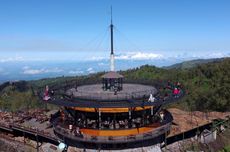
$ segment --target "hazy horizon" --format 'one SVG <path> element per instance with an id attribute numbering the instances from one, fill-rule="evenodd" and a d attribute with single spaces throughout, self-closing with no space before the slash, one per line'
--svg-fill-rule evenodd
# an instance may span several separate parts
<path id="1" fill-rule="evenodd" d="M 109 32 L 110 16 L 110 6 L 113 5 L 114 42 L 114 46 L 117 70 L 122 70 L 139 66 L 144 64 L 148 64 L 158 66 L 166 66 L 188 60 L 230 57 L 230 10 L 229 8 L 230 2 L 226 0 L 220 2 L 215 0 L 205 1 L 196 0 L 192 1 L 188 1 L 178 0 L 173 2 L 169 0 L 164 2 L 148 0 L 142 1 L 103 0 L 97 1 L 83 0 L 77 1 L 71 0 L 67 2 L 59 0 L 53 0 L 47 1 L 43 0 L 37 1 L 24 0 L 18 1 L 0 1 L 0 81 L 6 80 L 25 79 L 34 79 L 47 76 L 48 77 L 67 75 L 75 75 L 91 73 L 106 70 L 109 68 L 110 37 Z"/>
<path id="2" fill-rule="evenodd" d="M 43 61 L 25 61 L 21 60 L 15 61 L 10 60 L 2 62 L 0 62 L 0 84 L 6 81 L 29 80 L 36 80 L 44 78 L 51 78 L 65 76 L 77 76 L 90 74 L 105 71 L 109 71 L 110 65 L 109 59 L 99 59 L 101 60 L 81 61 Z M 169 59 L 158 58 L 160 59 L 144 60 L 117 59 L 115 62 L 115 70 L 119 71 L 121 70 L 125 70 L 142 66 L 147 64 L 149 65 L 153 65 L 157 67 L 165 67 L 185 61 L 189 61 L 192 59 L 184 58 L 167 58 Z M 195 60 L 200 58 L 191 58 Z"/>

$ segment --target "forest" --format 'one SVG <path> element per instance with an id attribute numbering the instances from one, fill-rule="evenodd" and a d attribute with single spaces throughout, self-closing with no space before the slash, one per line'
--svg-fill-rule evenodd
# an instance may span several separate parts
<path id="1" fill-rule="evenodd" d="M 230 58 L 221 58 L 223 59 L 213 60 L 207 63 L 202 61 L 199 65 L 196 60 L 196 64 L 181 67 L 175 66 L 170 67 L 172 68 L 160 68 L 150 65 L 144 65 L 140 67 L 123 71 L 117 71 L 123 75 L 124 75 L 126 83 L 138 83 L 150 85 L 154 85 L 156 82 L 169 81 L 176 82 L 180 82 L 183 86 L 186 91 L 186 96 L 176 103 L 169 106 L 180 108 L 186 110 L 190 110 L 194 111 L 196 110 L 208 112 L 209 111 L 230 111 Z M 106 72 L 99 72 L 99 73 L 82 76 L 70 77 L 64 77 L 50 78 L 38 80 L 29 81 L 7 82 L 0 85 L 0 109 L 3 111 L 13 111 L 22 110 L 30 108 L 36 108 L 45 106 L 39 100 L 37 93 L 39 90 L 44 89 L 46 85 L 47 85 L 54 90 L 63 91 L 67 89 L 68 87 L 101 82 L 101 75 Z"/>

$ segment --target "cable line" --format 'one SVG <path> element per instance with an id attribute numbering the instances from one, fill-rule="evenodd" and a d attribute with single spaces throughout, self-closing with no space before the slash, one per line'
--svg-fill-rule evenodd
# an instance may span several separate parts
<path id="1" fill-rule="evenodd" d="M 115 31 L 122 37 L 120 38 L 124 38 L 125 41 L 124 42 L 128 42 L 129 45 L 134 48 L 134 50 L 140 51 L 142 49 L 138 48 L 140 47 L 138 46 L 130 40 L 129 40 L 127 36 L 123 33 L 115 26 L 114 27 Z M 126 43 L 126 44 L 127 44 L 128 43 Z"/>

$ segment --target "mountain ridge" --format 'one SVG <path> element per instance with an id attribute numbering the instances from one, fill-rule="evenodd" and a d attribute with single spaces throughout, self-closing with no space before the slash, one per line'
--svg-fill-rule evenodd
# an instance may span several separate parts
<path id="1" fill-rule="evenodd" d="M 166 81 L 179 82 L 183 84 L 185 91 L 186 89 L 187 94 L 181 101 L 174 105 L 179 108 L 190 110 L 199 110 L 204 111 L 208 110 L 225 111 L 230 111 L 230 58 L 224 58 L 220 60 L 214 60 L 208 63 L 203 63 L 193 67 L 184 69 L 173 68 L 169 69 L 159 68 L 154 66 L 146 65 L 139 67 L 123 71 L 119 71 L 120 74 L 124 75 L 125 78 L 124 83 L 138 83 L 150 85 L 154 85 L 156 81 Z M 13 82 L 9 83 L 5 82 L 4 84 L 0 85 L 0 105 L 1 109 L 6 110 L 16 110 L 31 107 L 43 106 L 41 105 L 37 96 L 34 96 L 36 91 L 40 90 L 44 90 L 46 85 L 55 90 L 61 90 L 69 86 L 79 85 L 83 85 L 91 83 L 101 83 L 101 75 L 106 72 L 100 72 L 98 73 L 83 76 L 79 76 L 48 78 L 38 80 Z"/>
<path id="2" fill-rule="evenodd" d="M 223 60 L 224 59 L 226 58 L 212 58 L 210 59 L 200 59 L 190 60 L 178 63 L 168 66 L 165 66 L 161 68 L 170 69 L 187 69 L 203 64 L 208 63 L 219 62 Z"/>

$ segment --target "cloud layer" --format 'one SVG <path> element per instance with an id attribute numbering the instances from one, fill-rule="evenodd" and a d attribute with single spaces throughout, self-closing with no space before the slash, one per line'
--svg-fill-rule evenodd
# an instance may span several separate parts
<path id="1" fill-rule="evenodd" d="M 11 62 L 25 61 L 24 60 L 24 58 L 20 56 L 15 56 L 15 57 L 1 58 L 0 59 L 0 63 Z"/>
<path id="2" fill-rule="evenodd" d="M 23 74 L 32 75 L 40 74 L 49 73 L 59 73 L 63 71 L 62 69 L 57 68 L 45 69 L 47 68 L 33 69 L 27 66 L 26 66 L 24 67 L 23 68 L 23 73 L 22 71 Z"/>
<path id="3" fill-rule="evenodd" d="M 115 57 L 116 60 L 156 60 L 179 59 L 184 59 L 188 60 L 202 58 L 206 59 L 210 58 L 214 58 L 229 57 L 230 55 L 230 53 L 214 52 L 213 52 L 206 54 L 189 53 L 173 54 L 174 55 L 166 54 L 155 53 L 147 52 L 127 52 L 129 53 L 125 53 L 117 54 Z M 89 60 L 98 61 L 103 60 L 107 60 L 110 58 L 108 57 L 103 57 L 101 56 L 95 57 L 96 56 L 89 58 Z"/>
<path id="4" fill-rule="evenodd" d="M 70 70 L 68 73 L 72 75 L 84 74 L 84 71 L 74 70 Z"/>
<path id="5" fill-rule="evenodd" d="M 120 54 L 115 57 L 116 59 L 121 60 L 148 60 L 159 59 L 163 58 L 163 55 L 161 54 L 153 53 L 137 52 L 130 52 L 126 54 Z"/>
<path id="6" fill-rule="evenodd" d="M 115 54 L 115 59 L 118 60 L 159 60 L 166 59 L 164 60 L 171 59 L 185 59 L 190 60 L 188 59 L 205 58 L 203 59 L 212 58 L 230 57 L 230 52 L 225 53 L 221 52 L 211 52 L 206 54 L 198 53 L 182 53 L 178 54 L 170 53 L 166 54 L 160 53 L 146 52 L 142 52 L 138 51 L 140 52 L 129 52 L 125 53 Z M 98 56 L 90 56 L 90 53 L 87 58 L 87 56 L 82 57 L 81 54 L 77 55 L 78 54 L 74 54 L 75 56 L 72 54 L 65 54 L 66 56 L 59 54 L 52 53 L 52 54 L 45 55 L 47 54 L 41 54 L 43 55 L 39 56 L 35 54 L 32 57 L 20 55 L 22 56 L 16 55 L 18 56 L 13 55 L 8 57 L 0 57 L 0 63 L 15 62 L 39 61 L 90 61 L 96 61 L 109 60 L 109 55 L 106 54 L 102 56 L 96 55 Z M 39 73 L 44 72 L 48 69 L 35 69 L 33 72 L 33 69 L 30 69 L 31 71 L 27 73 Z M 98 65 L 102 67 L 102 64 Z"/>

